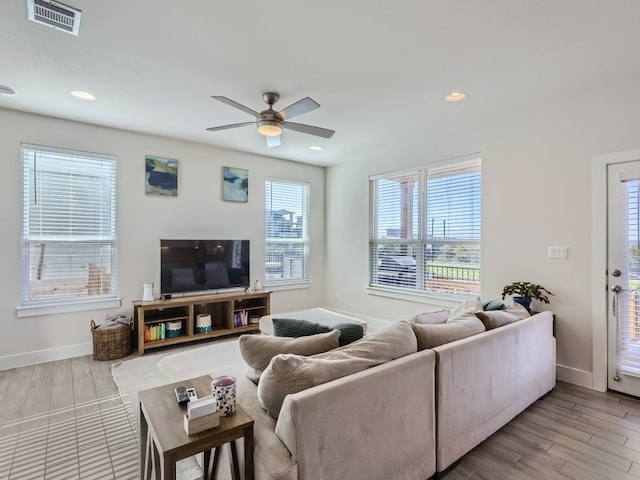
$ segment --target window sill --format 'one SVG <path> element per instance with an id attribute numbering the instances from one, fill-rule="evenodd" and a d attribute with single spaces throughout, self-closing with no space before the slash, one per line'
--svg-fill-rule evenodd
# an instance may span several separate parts
<path id="1" fill-rule="evenodd" d="M 439 294 L 441 295 L 405 291 L 403 290 L 368 286 L 367 291 L 368 295 L 383 297 L 433 305 L 445 308 L 450 308 L 454 307 L 466 299 L 471 297 L 465 296 L 448 294 Z"/>
<path id="2" fill-rule="evenodd" d="M 302 289 L 311 288 L 311 281 L 303 281 L 299 282 L 289 282 L 266 284 L 265 286 L 265 290 L 274 291 L 282 291 Z"/>
<path id="3" fill-rule="evenodd" d="M 46 304 L 22 306 L 16 308 L 16 314 L 18 318 L 57 314 L 111 308 L 116 308 L 121 306 L 121 297 L 106 298 L 72 302 L 73 303 Z"/>

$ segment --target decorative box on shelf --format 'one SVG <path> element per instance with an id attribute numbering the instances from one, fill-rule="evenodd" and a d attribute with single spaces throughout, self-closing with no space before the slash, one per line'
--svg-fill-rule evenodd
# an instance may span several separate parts
<path id="1" fill-rule="evenodd" d="M 168 321 L 170 322 L 166 322 L 166 338 L 170 338 L 179 337 L 182 333 L 182 321 Z"/>
<path id="2" fill-rule="evenodd" d="M 212 319 L 210 314 L 198 314 L 196 318 L 196 325 L 195 332 L 200 334 L 201 333 L 207 333 L 212 331 Z"/>

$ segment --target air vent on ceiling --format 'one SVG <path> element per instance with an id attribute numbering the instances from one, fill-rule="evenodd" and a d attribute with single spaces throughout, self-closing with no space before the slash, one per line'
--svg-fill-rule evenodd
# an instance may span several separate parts
<path id="1" fill-rule="evenodd" d="M 27 0 L 28 8 L 28 18 L 33 21 L 77 36 L 78 35 L 81 16 L 81 11 L 72 7 L 50 0 Z"/>

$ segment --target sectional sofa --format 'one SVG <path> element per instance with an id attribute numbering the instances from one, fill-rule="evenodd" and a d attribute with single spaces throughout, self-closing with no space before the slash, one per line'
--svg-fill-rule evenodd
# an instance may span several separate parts
<path id="1" fill-rule="evenodd" d="M 465 454 L 555 387 L 555 339 L 553 335 L 553 318 L 551 312 L 542 312 L 527 318 L 431 348 L 417 349 L 422 340 L 409 322 L 397 322 L 366 337 L 355 345 L 368 341 L 372 345 L 387 338 L 406 344 L 381 354 L 396 358 L 309 388 L 290 373 L 283 371 L 290 384 L 303 389 L 283 397 L 279 410 L 270 414 L 265 409 L 265 390 L 274 383 L 263 379 L 289 357 L 295 357 L 296 369 L 301 371 L 336 364 L 335 354 L 320 354 L 309 357 L 278 355 L 269 363 L 258 386 L 246 377 L 238 378 L 239 402 L 255 421 L 255 478 L 259 480 L 350 480 L 427 479 L 447 471 Z M 313 365 L 314 357 L 320 357 L 321 363 Z"/>

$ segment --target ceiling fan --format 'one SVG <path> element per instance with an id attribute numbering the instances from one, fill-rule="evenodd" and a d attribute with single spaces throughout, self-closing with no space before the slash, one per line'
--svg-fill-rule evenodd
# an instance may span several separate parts
<path id="1" fill-rule="evenodd" d="M 212 98 L 245 112 L 255 117 L 255 121 L 239 123 L 207 128 L 208 131 L 216 131 L 246 126 L 256 124 L 259 132 L 266 137 L 267 147 L 275 147 L 280 145 L 280 135 L 284 128 L 308 134 L 327 138 L 331 138 L 336 131 L 305 124 L 290 122 L 289 119 L 307 113 L 320 107 L 320 105 L 308 96 L 279 111 L 274 111 L 273 106 L 280 98 L 279 94 L 274 92 L 265 92 L 262 99 L 267 103 L 269 108 L 260 112 L 255 111 L 224 96 L 212 96 Z"/>

